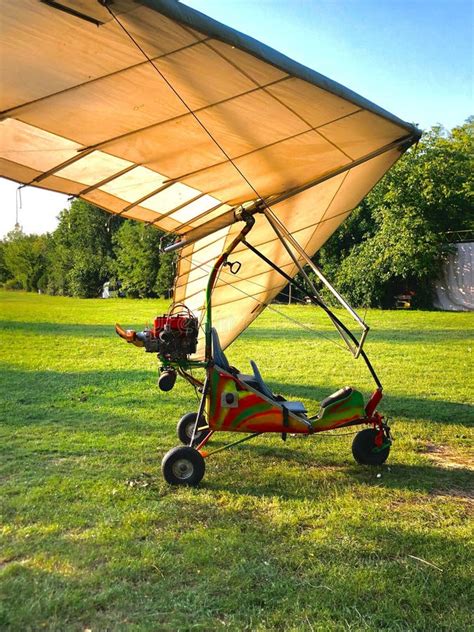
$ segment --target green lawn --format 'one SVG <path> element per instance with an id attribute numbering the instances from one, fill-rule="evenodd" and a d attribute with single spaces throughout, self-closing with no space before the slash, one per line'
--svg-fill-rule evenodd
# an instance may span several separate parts
<path id="1" fill-rule="evenodd" d="M 472 628 L 472 528 L 473 490 L 472 456 L 474 315 L 468 314 L 369 311 L 366 318 L 373 328 L 366 346 L 387 391 L 381 410 L 391 418 L 395 440 L 387 465 L 373 469 L 356 465 L 351 456 L 351 436 L 320 435 L 315 437 L 282 439 L 268 435 L 209 459 L 205 478 L 198 489 L 169 488 L 160 477 L 160 457 L 177 443 L 174 425 L 183 412 L 196 409 L 196 397 L 188 385 L 180 382 L 170 395 L 156 389 L 156 358 L 116 338 L 113 322 L 140 328 L 167 307 L 163 301 L 81 300 L 14 293 L 1 293 L 1 424 L 2 538 L 0 560 L 2 606 L 0 628 L 15 630 L 101 631 L 110 630 L 389 630 L 464 631 Z M 313 307 L 278 307 L 280 311 L 316 328 L 315 336 L 268 310 L 228 351 L 230 361 L 248 373 L 248 358 L 256 360 L 272 389 L 310 404 L 348 383 L 369 393 L 373 386 L 363 364 L 337 348 L 321 312 Z"/>

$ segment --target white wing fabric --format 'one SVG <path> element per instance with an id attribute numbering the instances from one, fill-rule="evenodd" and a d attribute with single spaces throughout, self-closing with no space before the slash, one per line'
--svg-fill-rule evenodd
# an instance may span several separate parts
<path id="1" fill-rule="evenodd" d="M 418 130 L 338 84 L 243 35 L 173 0 L 116 0 L 110 3 L 93 0 L 19 0 L 1 3 L 1 109 L 0 175 L 16 181 L 78 196 L 110 212 L 152 224 L 164 231 L 181 235 L 224 214 L 237 205 L 260 198 L 267 199 L 306 185 L 306 190 L 271 208 L 311 257 L 419 134 Z M 287 283 L 244 246 L 232 256 L 243 264 L 237 278 L 224 269 L 213 295 L 214 323 L 226 348 Z M 203 307 L 205 286 L 211 265 L 242 225 L 238 223 L 221 229 L 189 246 L 180 255 L 174 301 L 183 302 L 198 313 Z M 248 240 L 292 276 L 296 268 L 263 216 L 259 216 Z"/>

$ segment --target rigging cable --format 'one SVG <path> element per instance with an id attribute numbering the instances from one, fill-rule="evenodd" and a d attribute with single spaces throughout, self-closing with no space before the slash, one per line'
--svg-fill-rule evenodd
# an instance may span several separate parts
<path id="1" fill-rule="evenodd" d="M 244 290 L 227 281 L 220 275 L 220 279 L 223 283 L 258 303 L 260 305 L 264 306 L 269 310 L 275 313 L 312 334 L 315 336 L 319 336 L 332 343 L 341 349 L 347 352 L 347 348 L 328 336 L 316 331 L 303 323 L 280 311 L 271 305 L 268 305 L 263 301 L 248 293 Z M 182 258 L 194 264 L 196 268 L 200 268 L 207 272 L 210 272 L 212 268 L 210 265 L 205 263 L 201 264 L 195 261 L 191 261 L 191 257 L 181 255 Z M 266 291 L 267 288 L 249 279 L 240 279 L 259 286 Z M 204 316 L 204 312 L 203 311 L 201 315 L 201 321 Z M 301 304 L 305 304 L 302 300 L 298 299 Z M 236 273 L 234 276 L 240 277 Z"/>
<path id="2" fill-rule="evenodd" d="M 259 200 L 261 200 L 265 207 L 268 208 L 267 204 L 262 198 L 256 189 L 234 161 L 219 142 L 208 129 L 176 89 L 142 47 L 114 13 L 106 0 L 103 4 L 112 17 L 142 54 L 185 107 L 203 130 L 215 144 L 230 163 L 243 179 Z"/>

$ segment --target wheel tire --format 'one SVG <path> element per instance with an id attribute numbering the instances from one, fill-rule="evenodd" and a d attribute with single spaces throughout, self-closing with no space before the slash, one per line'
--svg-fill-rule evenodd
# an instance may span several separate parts
<path id="1" fill-rule="evenodd" d="M 184 445 L 189 446 L 192 437 L 192 433 L 197 415 L 195 412 L 191 412 L 184 415 L 179 421 L 177 425 L 177 434 L 178 438 Z M 195 439 L 193 444 L 194 446 L 199 445 L 210 432 L 207 428 L 196 432 Z M 204 419 L 201 420 L 205 423 Z"/>
<path id="2" fill-rule="evenodd" d="M 193 448 L 189 447 L 178 446 L 170 450 L 163 458 L 161 466 L 163 476 L 167 483 L 174 485 L 180 485 L 195 486 L 199 484 L 203 477 L 205 472 L 205 463 L 204 459 L 198 451 Z"/>
<path id="3" fill-rule="evenodd" d="M 355 436 L 352 446 L 352 453 L 357 463 L 365 465 L 382 465 L 386 460 L 390 451 L 390 444 L 382 449 L 377 448 L 375 441 L 379 431 L 373 428 L 369 428 L 361 431 Z"/>

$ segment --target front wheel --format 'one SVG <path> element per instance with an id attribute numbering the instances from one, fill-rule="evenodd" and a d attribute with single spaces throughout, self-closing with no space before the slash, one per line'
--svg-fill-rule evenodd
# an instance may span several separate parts
<path id="1" fill-rule="evenodd" d="M 182 485 L 195 486 L 199 484 L 203 477 L 205 472 L 205 461 L 201 454 L 193 448 L 189 447 L 178 446 L 170 450 L 163 458 L 161 466 L 163 476 L 167 483 L 174 485 Z"/>
<path id="2" fill-rule="evenodd" d="M 368 465 L 380 465 L 384 463 L 388 457 L 390 450 L 391 444 L 388 438 L 384 436 L 383 444 L 379 448 L 375 441 L 379 431 L 379 429 L 369 428 L 358 432 L 354 439 L 352 446 L 352 451 L 354 458 L 359 464 Z"/>
<path id="3" fill-rule="evenodd" d="M 197 413 L 191 412 L 184 415 L 179 421 L 177 425 L 177 435 L 180 441 L 185 445 L 189 446 L 190 444 L 197 416 Z M 204 428 L 201 430 L 196 430 L 193 446 L 199 445 L 210 432 L 208 428 Z M 202 422 L 197 426 L 205 426 L 206 424 L 205 420 L 202 417 Z"/>

